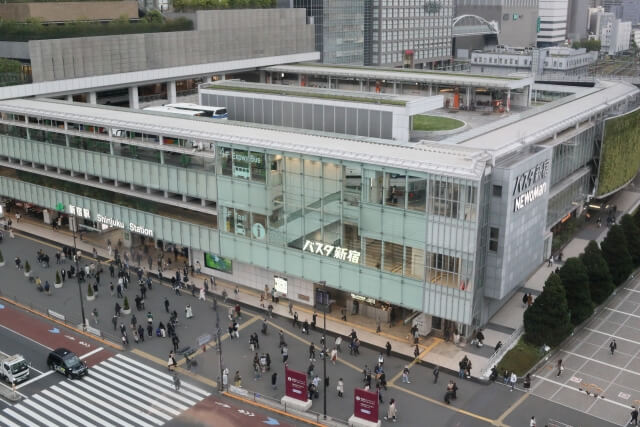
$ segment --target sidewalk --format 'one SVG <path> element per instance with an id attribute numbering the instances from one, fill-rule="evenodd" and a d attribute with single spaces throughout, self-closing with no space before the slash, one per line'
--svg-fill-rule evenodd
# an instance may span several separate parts
<path id="1" fill-rule="evenodd" d="M 327 332 L 345 337 L 349 335 L 352 329 L 356 329 L 360 341 L 383 351 L 388 340 L 391 344 L 393 352 L 413 360 L 415 346 L 408 341 L 408 326 L 396 327 L 392 329 L 383 324 L 381 333 L 376 333 L 374 324 L 367 326 L 351 321 L 343 321 L 338 317 L 328 313 L 326 320 Z M 460 343 L 456 345 L 436 337 L 420 338 L 419 348 L 421 353 L 419 357 L 421 361 L 440 366 L 458 372 L 458 362 L 466 355 L 471 359 L 474 367 L 473 374 L 478 373 L 478 369 L 486 364 L 488 357 L 481 354 L 477 354 L 465 351 L 466 347 L 471 348 L 470 344 Z M 14 230 L 72 247 L 73 247 L 73 234 L 67 229 L 52 230 L 51 227 L 27 216 L 23 216 L 19 224 L 13 219 L 13 226 Z M 251 307 L 264 310 L 261 306 L 260 292 L 254 289 L 245 287 L 216 277 L 216 289 L 209 288 L 209 292 L 220 296 L 225 288 L 229 298 Z M 96 245 L 89 235 L 85 235 L 81 241 L 76 233 L 76 246 L 85 258 L 91 258 L 94 246 L 100 258 L 110 259 L 107 249 Z M 308 320 L 310 322 L 314 311 L 313 307 L 297 304 L 293 304 L 293 311 L 298 312 L 300 321 Z M 293 318 L 288 309 L 288 299 L 274 305 L 273 313 L 287 319 Z M 196 280 L 192 281 L 199 287 L 203 286 L 203 280 L 209 276 L 194 274 Z M 164 277 L 170 277 L 175 274 L 176 269 L 166 269 L 163 273 Z M 322 313 L 318 312 L 318 326 L 322 325 Z M 239 286 L 239 295 L 235 297 L 232 290 Z M 264 300 L 263 304 L 268 306 L 269 302 Z M 486 350 L 493 351 L 487 345 Z"/>
<path id="2" fill-rule="evenodd" d="M 505 341 L 511 335 L 505 332 L 513 332 L 523 327 L 523 315 L 525 308 L 522 303 L 523 293 L 532 293 L 535 299 L 542 291 L 544 284 L 550 273 L 563 263 L 555 263 L 550 267 L 544 261 L 539 268 L 528 279 L 522 289 L 518 290 L 506 304 L 490 319 L 484 332 L 486 337 L 485 344 L 493 346 L 499 338 L 506 345 L 510 345 Z M 593 221 L 580 230 L 576 235 L 562 250 L 564 259 L 579 256 L 591 240 L 595 240 L 599 243 L 605 238 L 609 229 L 605 224 L 600 227 Z M 610 203 L 617 205 L 617 219 L 635 209 L 640 203 L 640 177 L 636 179 L 627 189 L 620 192 L 613 197 Z M 479 365 L 484 369 L 490 369 L 490 366 Z"/>

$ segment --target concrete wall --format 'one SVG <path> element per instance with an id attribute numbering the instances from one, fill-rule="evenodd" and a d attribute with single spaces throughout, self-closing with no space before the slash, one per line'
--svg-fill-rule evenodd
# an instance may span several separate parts
<path id="1" fill-rule="evenodd" d="M 282 9 L 272 10 L 207 11 L 198 20 L 200 27 L 210 25 L 213 30 L 139 34 L 29 41 L 29 45 L 34 81 L 37 82 L 130 72 L 243 59 L 277 56 L 314 51 L 313 26 L 305 24 L 304 11 Z"/>
<path id="2" fill-rule="evenodd" d="M 0 41 L 0 58 L 7 58 L 23 60 L 29 60 L 29 48 L 27 42 L 20 42 Z"/>
<path id="3" fill-rule="evenodd" d="M 137 1 L 125 0 L 127 1 L 105 1 L 55 2 L 17 3 L 0 4 L 0 18 L 21 22 L 25 21 L 29 18 L 39 18 L 45 22 L 57 22 L 87 20 L 111 20 L 119 18 L 121 15 L 125 15 L 130 19 L 139 18 Z"/>

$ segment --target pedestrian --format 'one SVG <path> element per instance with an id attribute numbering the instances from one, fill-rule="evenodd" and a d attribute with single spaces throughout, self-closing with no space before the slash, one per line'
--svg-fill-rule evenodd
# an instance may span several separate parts
<path id="1" fill-rule="evenodd" d="M 438 380 L 439 372 L 439 367 L 440 366 L 436 365 L 433 370 L 434 382 L 434 384 L 437 384 Z"/>
<path id="2" fill-rule="evenodd" d="M 289 314 L 292 315 L 293 315 L 293 302 L 290 300 L 288 304 Z"/>
<path id="3" fill-rule="evenodd" d="M 178 351 L 179 344 L 179 340 L 178 336 L 174 334 L 172 338 L 172 342 L 174 351 Z"/>
<path id="4" fill-rule="evenodd" d="M 379 383 L 378 385 L 377 383 L 376 388 L 376 393 L 377 391 L 379 401 L 381 404 L 384 403 L 383 397 L 382 395 L 382 391 Z"/>
<path id="5" fill-rule="evenodd" d="M 638 418 L 639 412 L 637 407 L 633 406 L 632 405 L 631 418 L 631 419 L 629 423 L 630 425 L 632 424 L 637 426 L 638 424 Z"/>
<path id="6" fill-rule="evenodd" d="M 386 346 L 386 354 L 388 358 L 391 354 L 392 347 L 389 341 L 387 341 Z"/>
<path id="7" fill-rule="evenodd" d="M 517 376 L 514 371 L 513 373 L 512 371 L 510 378 L 511 390 L 510 388 L 511 393 L 514 389 L 517 382 Z"/>
<path id="8" fill-rule="evenodd" d="M 610 350 L 611 354 L 612 356 L 617 348 L 617 344 L 615 339 L 612 339 L 612 340 L 609 345 Z"/>
<path id="9" fill-rule="evenodd" d="M 533 305 L 533 297 L 531 293 L 529 293 L 528 296 L 527 306 L 530 307 Z"/>
<path id="10" fill-rule="evenodd" d="M 288 359 L 288 348 L 286 344 L 282 346 L 281 350 L 281 354 L 283 359 L 283 363 L 286 363 Z"/>
<path id="11" fill-rule="evenodd" d="M 331 351 L 330 355 L 330 359 L 333 365 L 335 365 L 337 360 L 337 349 L 335 348 L 334 347 Z"/>
<path id="12" fill-rule="evenodd" d="M 120 315 L 121 307 L 117 301 L 115 304 L 115 314 L 118 318 Z"/>
<path id="13" fill-rule="evenodd" d="M 530 373 L 527 373 L 523 381 L 523 385 L 524 389 L 528 391 L 530 389 L 531 385 L 531 378 Z"/>
<path id="14" fill-rule="evenodd" d="M 532 416 L 530 422 L 530 427 L 536 427 L 536 425 L 535 416 Z"/>
<path id="15" fill-rule="evenodd" d="M 228 389 L 229 373 L 228 367 L 223 370 L 222 383 L 223 381 L 223 391 Z"/>
<path id="16" fill-rule="evenodd" d="M 559 359 L 557 363 L 557 376 L 559 377 L 564 369 L 564 365 L 563 364 L 562 359 Z"/>
<path id="17" fill-rule="evenodd" d="M 94 308 L 92 311 L 92 316 L 96 325 L 98 325 L 99 322 L 98 317 L 98 313 L 97 308 Z"/>
<path id="18" fill-rule="evenodd" d="M 279 332 L 279 346 L 280 348 L 285 345 L 286 345 L 284 337 L 284 333 L 282 329 Z"/>
<path id="19" fill-rule="evenodd" d="M 144 342 L 144 329 L 142 325 L 138 325 L 137 331 L 140 338 L 141 342 Z"/>
<path id="20" fill-rule="evenodd" d="M 526 292 L 525 292 L 522 299 L 523 307 L 524 308 L 526 308 L 528 303 L 528 296 Z"/>
<path id="21" fill-rule="evenodd" d="M 385 421 L 391 420 L 392 422 L 396 422 L 397 420 L 397 409 L 395 401 L 395 399 L 391 399 L 389 405 L 387 416 L 383 417 Z"/>
<path id="22" fill-rule="evenodd" d="M 418 359 L 418 357 L 420 353 L 419 347 L 416 343 L 414 350 L 414 358 L 417 359 Z"/>
<path id="23" fill-rule="evenodd" d="M 193 312 L 191 307 L 190 304 L 187 304 L 185 308 L 185 315 L 187 319 L 189 319 L 193 318 Z"/>
<path id="24" fill-rule="evenodd" d="M 344 383 L 343 378 L 339 378 L 338 382 L 337 387 L 338 396 L 341 398 L 343 397 L 344 391 Z"/>
<path id="25" fill-rule="evenodd" d="M 177 373 L 174 373 L 173 381 L 176 391 L 178 391 L 180 390 L 181 382 L 180 378 L 179 378 Z"/>
<path id="26" fill-rule="evenodd" d="M 123 297 L 122 290 L 122 285 L 121 283 L 122 279 L 119 279 L 119 281 L 117 285 L 117 298 L 121 298 Z"/>
<path id="27" fill-rule="evenodd" d="M 166 296 L 164 300 L 164 305 L 166 313 L 169 313 L 169 308 L 170 304 L 168 299 Z"/>
<path id="28" fill-rule="evenodd" d="M 298 319 L 298 314 L 296 310 L 293 315 L 293 326 L 296 327 L 297 327 L 299 322 Z"/>
<path id="29" fill-rule="evenodd" d="M 237 387 L 241 387 L 242 381 L 242 379 L 238 370 L 235 372 L 234 379 L 234 385 Z"/>
<path id="30" fill-rule="evenodd" d="M 275 390 L 277 389 L 277 372 L 274 372 L 271 377 L 271 381 L 272 389 Z"/>
<path id="31" fill-rule="evenodd" d="M 201 301 L 205 301 L 206 300 L 205 293 L 205 288 L 203 287 L 204 288 L 200 288 L 199 296 L 199 300 Z"/>
<path id="32" fill-rule="evenodd" d="M 313 343 L 311 343 L 309 347 L 309 359 L 310 361 L 314 361 L 316 360 L 315 349 L 315 344 Z"/>

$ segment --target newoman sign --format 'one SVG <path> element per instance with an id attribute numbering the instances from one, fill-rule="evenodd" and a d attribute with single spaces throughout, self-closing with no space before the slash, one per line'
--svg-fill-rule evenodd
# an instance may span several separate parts
<path id="1" fill-rule="evenodd" d="M 522 174 L 517 176 L 514 185 L 514 189 L 512 195 L 516 196 L 514 200 L 514 206 L 513 211 L 517 212 L 544 195 L 548 190 L 548 183 L 543 181 L 548 175 L 550 171 L 550 160 L 547 159 Z"/>

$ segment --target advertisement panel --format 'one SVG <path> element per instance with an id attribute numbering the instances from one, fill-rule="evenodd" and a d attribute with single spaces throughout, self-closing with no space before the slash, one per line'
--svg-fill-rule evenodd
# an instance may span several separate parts
<path id="1" fill-rule="evenodd" d="M 354 391 L 354 416 L 375 423 L 379 422 L 378 413 L 378 396 L 376 392 L 366 391 L 365 390 L 356 388 Z"/>
<path id="2" fill-rule="evenodd" d="M 295 399 L 305 402 L 308 400 L 307 383 L 307 378 L 306 373 L 292 370 L 288 368 L 285 368 L 286 392 L 286 396 Z"/>
<path id="3" fill-rule="evenodd" d="M 204 262 L 206 267 L 214 269 L 228 273 L 232 273 L 232 260 L 212 254 L 204 253 Z"/>
<path id="4" fill-rule="evenodd" d="M 274 276 L 274 287 L 276 291 L 286 296 L 288 291 L 288 281 L 287 279 L 282 277 Z"/>

